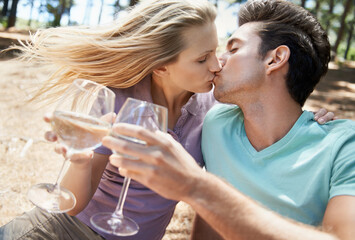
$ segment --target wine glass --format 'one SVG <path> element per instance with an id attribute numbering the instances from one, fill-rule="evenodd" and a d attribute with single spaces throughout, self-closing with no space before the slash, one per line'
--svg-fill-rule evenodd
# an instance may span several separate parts
<path id="1" fill-rule="evenodd" d="M 64 167 L 73 154 L 83 152 L 94 149 L 101 145 L 101 139 L 108 134 L 114 120 L 114 109 L 115 95 L 111 90 L 104 86 L 88 80 L 82 79 L 76 79 L 68 88 L 60 99 L 55 109 L 51 122 L 52 129 L 56 133 L 58 140 L 66 149 L 65 159 L 54 184 L 46 183 L 42 183 L 32 186 L 28 192 L 28 197 L 31 202 L 38 207 L 52 213 L 60 213 L 69 211 L 74 208 L 76 201 L 74 194 L 60 185 L 62 174 Z"/>
<path id="2" fill-rule="evenodd" d="M 116 122 L 126 123 L 143 126 L 143 127 L 152 131 L 159 130 L 167 133 L 167 126 L 168 112 L 167 108 L 151 103 L 131 98 L 127 98 L 116 118 Z M 92 216 L 90 220 L 94 227 L 106 233 L 107 233 L 119 236 L 128 236 L 136 234 L 138 232 L 139 228 L 138 224 L 133 220 L 123 215 L 123 207 L 127 194 L 127 192 L 131 179 L 126 177 L 124 180 L 120 196 L 119 197 L 118 203 L 114 212 L 101 212 Z M 112 136 L 131 142 L 135 144 L 145 145 L 146 143 L 141 140 L 121 135 L 111 132 Z M 133 159 L 136 159 L 132 156 L 124 155 L 126 157 Z M 116 154 L 120 153 L 114 152 Z"/>

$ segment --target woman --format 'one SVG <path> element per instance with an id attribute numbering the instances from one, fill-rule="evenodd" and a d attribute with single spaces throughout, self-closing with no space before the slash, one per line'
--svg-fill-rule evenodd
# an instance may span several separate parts
<path id="1" fill-rule="evenodd" d="M 216 49 L 218 43 L 215 24 L 216 11 L 213 5 L 204 0 L 149 0 L 143 2 L 132 10 L 125 19 L 114 25 L 97 29 L 88 29 L 73 27 L 50 29 L 38 32 L 31 43 L 23 46 L 24 56 L 52 63 L 57 69 L 35 97 L 38 98 L 46 92 L 46 98 L 55 100 L 75 78 L 85 78 L 109 86 L 116 94 L 116 111 L 118 112 L 127 97 L 132 97 L 168 107 L 168 131 L 194 158 L 202 166 L 203 162 L 200 146 L 201 130 L 203 119 L 209 108 L 216 103 L 211 92 L 214 73 L 220 71 L 221 67 L 216 56 Z M 48 214 L 36 209 L 23 217 L 24 221 L 36 218 L 31 225 L 16 224 L 16 220 L 5 226 L 0 232 L 7 232 L 15 240 L 14 232 L 19 231 L 17 237 L 33 238 L 40 237 L 91 239 L 161 239 L 173 214 L 176 202 L 163 198 L 137 182 L 132 181 L 124 207 L 124 215 L 134 219 L 140 227 L 138 234 L 130 237 L 121 238 L 99 232 L 90 225 L 90 217 L 97 212 L 113 212 L 118 200 L 123 181 L 117 169 L 108 162 L 108 158 L 111 153 L 107 148 L 96 149 L 92 159 L 90 153 L 71 160 L 72 164 L 60 184 L 74 193 L 77 199 L 76 207 L 67 214 Z"/>

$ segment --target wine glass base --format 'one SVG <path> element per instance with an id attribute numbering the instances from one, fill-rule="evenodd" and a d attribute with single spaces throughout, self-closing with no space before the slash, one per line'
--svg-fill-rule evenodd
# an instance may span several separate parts
<path id="1" fill-rule="evenodd" d="M 54 184 L 45 183 L 41 183 L 36 185 L 35 185 L 30 188 L 27 195 L 30 201 L 36 206 L 51 213 L 60 213 L 67 212 L 74 208 L 76 201 L 75 196 L 68 190 L 60 186 L 59 192 L 57 188 L 54 188 Z"/>
<path id="2" fill-rule="evenodd" d="M 106 212 L 102 213 L 98 213 L 92 216 L 90 219 L 91 224 L 96 228 L 101 231 L 106 233 L 111 234 L 118 236 L 129 236 L 133 235 L 137 233 L 139 229 L 139 226 L 133 220 L 129 218 L 124 216 L 120 217 L 113 217 L 113 214 L 109 212 Z"/>

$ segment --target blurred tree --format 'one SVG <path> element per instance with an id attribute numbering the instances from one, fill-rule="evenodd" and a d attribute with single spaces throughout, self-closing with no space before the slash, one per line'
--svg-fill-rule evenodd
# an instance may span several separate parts
<path id="1" fill-rule="evenodd" d="M 337 32 L 337 35 L 336 40 L 332 48 L 332 49 L 336 54 L 338 49 L 338 48 L 344 34 L 345 27 L 346 23 L 346 18 L 351 9 L 353 1 L 354 0 L 346 0 L 344 6 L 344 10 L 342 16 L 341 14 L 340 26 Z"/>
<path id="2" fill-rule="evenodd" d="M 34 3 L 35 0 L 28 0 L 26 4 L 24 5 L 30 5 L 30 13 L 27 25 L 30 26 L 31 26 L 32 19 L 32 15 L 33 11 Z"/>
<path id="3" fill-rule="evenodd" d="M 115 15 L 120 11 L 122 10 L 122 7 L 120 3 L 120 0 L 116 0 L 113 5 L 114 9 L 114 15 Z"/>
<path id="4" fill-rule="evenodd" d="M 6 27 L 7 29 L 11 27 L 14 27 L 16 22 L 17 8 L 17 7 L 19 0 L 12 0 L 12 3 L 10 13 L 8 18 L 7 27 Z"/>
<path id="5" fill-rule="evenodd" d="M 102 13 L 104 4 L 104 0 L 101 0 L 101 4 L 99 14 L 98 20 L 98 24 L 100 24 L 101 20 Z"/>
<path id="6" fill-rule="evenodd" d="M 49 24 L 53 27 L 60 26 L 61 19 L 65 11 L 66 5 L 66 1 L 64 0 L 48 0 L 47 3 L 47 9 L 48 13 L 52 14 L 54 18 L 53 19 Z"/>
<path id="7" fill-rule="evenodd" d="M 304 8 L 306 8 L 306 0 L 301 0 L 301 6 Z"/>
<path id="8" fill-rule="evenodd" d="M 349 22 L 350 28 L 348 34 L 347 42 L 346 45 L 346 49 L 344 55 L 344 59 L 347 59 L 348 57 L 348 53 L 351 47 L 352 40 L 353 36 L 355 21 L 355 0 L 353 0 L 353 17 L 351 21 Z"/>
<path id="9" fill-rule="evenodd" d="M 67 25 L 71 25 L 71 10 L 75 3 L 74 4 L 74 0 L 69 0 L 68 6 L 67 9 L 68 21 Z"/>
<path id="10" fill-rule="evenodd" d="M 121 1 L 119 0 L 115 0 L 114 5 L 113 3 L 114 11 L 114 18 L 116 18 L 118 13 L 122 10 L 126 9 L 125 8 L 136 5 L 139 1 L 140 0 L 131 0 L 128 2 L 128 6 L 127 5 L 123 5 Z"/>
<path id="11" fill-rule="evenodd" d="M 334 0 L 329 0 L 329 7 L 327 16 L 326 16 L 327 18 L 325 26 L 326 26 L 325 29 L 328 34 L 329 34 L 330 26 L 331 26 L 331 22 L 334 16 L 333 12 L 334 10 Z"/>
<path id="12" fill-rule="evenodd" d="M 319 14 L 321 3 L 323 1 L 319 0 L 315 0 L 315 6 L 313 11 L 312 12 L 316 18 L 319 18 L 318 14 L 319 16 Z"/>
<path id="13" fill-rule="evenodd" d="M 40 22 L 40 19 L 43 13 L 47 13 L 47 0 L 40 0 L 39 8 L 38 9 L 37 22 Z"/>
<path id="14" fill-rule="evenodd" d="M 93 0 L 87 0 L 86 5 L 85 13 L 82 24 L 84 25 L 88 25 L 90 24 L 91 12 L 93 5 Z"/>
<path id="15" fill-rule="evenodd" d="M 53 15 L 53 20 L 49 22 L 49 26 L 53 27 L 60 26 L 62 17 L 66 13 L 69 17 L 70 20 L 70 11 L 73 5 L 75 4 L 73 0 L 46 0 L 46 9 L 49 14 Z"/>
<path id="16" fill-rule="evenodd" d="M 130 0 L 129 6 L 133 6 L 137 4 L 139 1 L 140 0 Z"/>
<path id="17" fill-rule="evenodd" d="M 3 0 L 3 7 L 1 13 L 1 18 L 4 17 L 6 17 L 8 12 L 8 7 L 9 1 L 7 0 Z"/>

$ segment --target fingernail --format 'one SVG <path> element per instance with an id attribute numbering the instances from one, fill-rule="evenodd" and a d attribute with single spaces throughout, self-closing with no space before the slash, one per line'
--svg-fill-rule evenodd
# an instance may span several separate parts
<path id="1" fill-rule="evenodd" d="M 322 117 L 321 120 L 320 118 L 318 122 L 322 124 L 326 123 L 325 122 L 325 121 Z"/>

